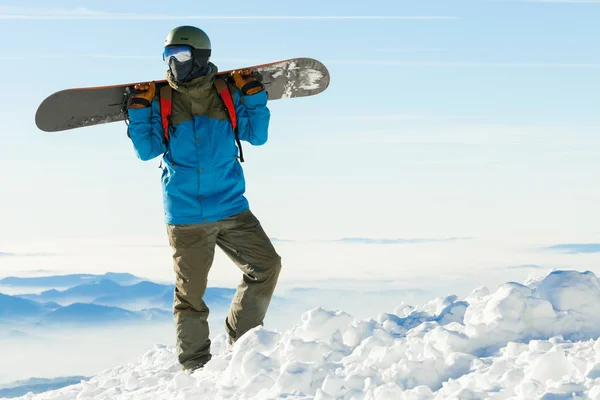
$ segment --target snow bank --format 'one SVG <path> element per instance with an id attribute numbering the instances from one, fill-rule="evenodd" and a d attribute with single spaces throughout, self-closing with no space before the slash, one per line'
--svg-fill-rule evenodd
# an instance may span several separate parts
<path id="1" fill-rule="evenodd" d="M 213 344 L 214 359 L 203 369 L 191 375 L 179 370 L 173 348 L 158 346 L 131 363 L 102 373 L 86 382 L 56 391 L 22 397 L 29 399 L 245 399 L 342 399 L 346 400 L 423 399 L 600 399 L 600 290 L 600 281 L 592 272 L 554 271 L 544 278 L 527 284 L 506 283 L 492 293 L 485 288 L 476 289 L 464 301 L 452 296 L 435 300 L 421 307 L 400 304 L 392 314 L 381 314 L 376 319 L 356 320 L 346 313 L 315 309 L 304 314 L 299 324 L 288 332 L 279 333 L 260 328 L 251 331 L 228 350 L 224 335 L 217 337 Z"/>

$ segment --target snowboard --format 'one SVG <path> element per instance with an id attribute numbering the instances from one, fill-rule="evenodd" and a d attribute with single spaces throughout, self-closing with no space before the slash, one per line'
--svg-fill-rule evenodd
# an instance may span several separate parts
<path id="1" fill-rule="evenodd" d="M 43 131 L 54 132 L 126 120 L 126 101 L 137 82 L 122 85 L 68 89 L 57 92 L 47 97 L 40 105 L 36 113 L 35 120 L 37 127 Z M 253 75 L 263 83 L 268 94 L 268 100 L 274 100 L 311 96 L 322 92 L 329 86 L 330 78 L 327 68 L 319 61 L 309 58 L 297 58 L 243 68 L 253 69 Z M 164 85 L 168 84 L 166 80 L 156 81 L 157 92 Z M 229 80 L 231 70 L 217 73 L 223 77 Z"/>

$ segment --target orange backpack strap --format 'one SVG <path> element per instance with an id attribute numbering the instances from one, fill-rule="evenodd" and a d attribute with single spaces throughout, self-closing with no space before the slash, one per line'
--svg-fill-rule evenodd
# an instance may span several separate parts
<path id="1" fill-rule="evenodd" d="M 159 94 L 160 106 L 161 118 L 165 141 L 165 142 L 169 142 L 169 132 L 171 124 L 172 104 L 172 89 L 170 85 L 166 84 L 160 88 Z"/>
<path id="2" fill-rule="evenodd" d="M 214 85 L 226 109 L 233 130 L 235 134 L 235 138 L 239 151 L 239 158 L 240 162 L 244 162 L 242 147 L 238 132 L 237 119 L 234 102 L 228 85 L 224 78 L 216 76 L 214 80 Z"/>

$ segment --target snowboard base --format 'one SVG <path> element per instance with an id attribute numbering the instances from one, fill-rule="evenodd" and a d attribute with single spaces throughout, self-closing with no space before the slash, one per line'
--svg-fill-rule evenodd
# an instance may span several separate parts
<path id="1" fill-rule="evenodd" d="M 126 120 L 125 102 L 129 94 L 137 83 L 129 83 L 120 85 L 96 87 L 67 89 L 55 93 L 46 98 L 39 106 L 35 118 L 36 125 L 39 129 L 46 132 L 54 132 Z M 257 77 L 265 86 L 269 100 L 275 100 L 311 96 L 321 93 L 329 86 L 330 78 L 327 68 L 319 61 L 309 58 L 297 58 L 245 68 L 253 69 Z M 226 79 L 230 76 L 231 70 L 217 73 Z M 156 81 L 158 91 L 161 86 L 168 84 L 166 80 Z"/>

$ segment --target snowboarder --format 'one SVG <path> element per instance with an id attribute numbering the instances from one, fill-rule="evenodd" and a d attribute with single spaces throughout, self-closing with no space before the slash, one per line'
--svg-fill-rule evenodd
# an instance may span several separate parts
<path id="1" fill-rule="evenodd" d="M 230 94 L 226 96 L 216 88 L 217 67 L 210 61 L 211 47 L 209 37 L 198 27 L 182 26 L 172 30 L 166 38 L 163 57 L 168 66 L 167 78 L 172 95 L 170 99 L 158 91 L 154 82 L 137 85 L 128 103 L 128 132 L 138 157 L 145 161 L 163 154 L 162 179 L 165 220 L 173 256 L 176 281 L 174 300 L 174 318 L 176 327 L 178 360 L 184 370 L 199 369 L 211 359 L 208 319 L 209 310 L 203 299 L 216 245 L 242 270 L 243 275 L 225 321 L 225 328 L 232 344 L 249 330 L 262 324 L 281 270 L 281 260 L 257 218 L 251 212 L 245 194 L 245 181 L 241 163 L 241 140 L 259 146 L 267 142 L 270 117 L 265 87 L 246 70 L 234 71 L 231 75 L 235 84 L 228 84 Z M 233 104 L 227 105 L 227 97 Z"/>

